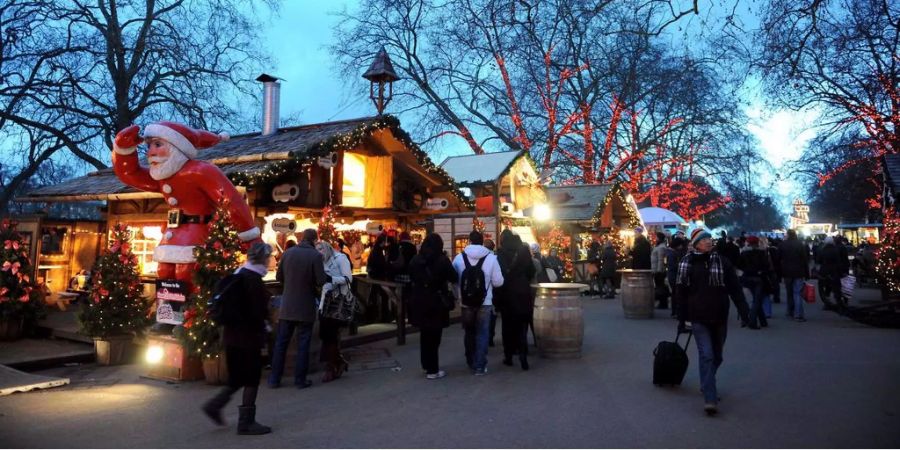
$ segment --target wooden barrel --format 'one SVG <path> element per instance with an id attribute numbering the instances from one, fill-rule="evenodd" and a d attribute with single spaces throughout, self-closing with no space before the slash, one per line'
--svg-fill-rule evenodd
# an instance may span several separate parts
<path id="1" fill-rule="evenodd" d="M 580 358 L 582 347 L 584 331 L 584 322 L 580 291 L 587 288 L 587 285 L 571 283 L 542 283 L 536 285 L 537 293 L 534 308 L 534 329 L 537 340 L 539 355 L 543 357 L 555 359 Z"/>
<path id="2" fill-rule="evenodd" d="M 628 269 L 618 271 L 622 274 L 621 291 L 622 304 L 624 312 L 626 318 L 633 319 L 645 319 L 654 317 L 654 289 L 652 275 L 650 270 L 636 270 Z"/>

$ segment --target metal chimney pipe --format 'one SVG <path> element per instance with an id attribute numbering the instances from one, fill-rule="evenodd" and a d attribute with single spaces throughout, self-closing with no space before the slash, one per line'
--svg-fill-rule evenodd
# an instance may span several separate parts
<path id="1" fill-rule="evenodd" d="M 279 78 L 266 74 L 262 74 L 255 80 L 263 83 L 264 90 L 263 97 L 262 136 L 274 135 L 278 129 L 280 118 L 280 85 Z"/>

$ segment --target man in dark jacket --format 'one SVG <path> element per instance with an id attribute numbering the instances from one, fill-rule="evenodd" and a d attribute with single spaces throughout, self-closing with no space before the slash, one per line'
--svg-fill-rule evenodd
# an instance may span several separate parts
<path id="1" fill-rule="evenodd" d="M 717 413 L 718 397 L 716 383 L 716 373 L 723 360 L 723 349 L 726 338 L 730 304 L 729 299 L 734 303 L 744 325 L 748 320 L 748 307 L 734 269 L 730 262 L 714 251 L 711 236 L 706 230 L 698 228 L 691 233 L 691 252 L 679 265 L 676 288 L 679 324 L 679 332 L 684 331 L 690 321 L 697 346 L 701 387 L 705 402 L 704 409 L 710 416 Z"/>
<path id="2" fill-rule="evenodd" d="M 816 262 L 819 267 L 819 281 L 821 298 L 827 309 L 833 309 L 838 306 L 846 306 L 843 297 L 841 289 L 841 278 L 846 275 L 849 265 L 846 248 L 841 244 L 835 244 L 835 238 L 827 237 L 817 254 Z M 831 303 L 829 300 L 829 294 L 834 294 L 835 303 Z"/>
<path id="3" fill-rule="evenodd" d="M 715 247 L 718 254 L 728 259 L 732 266 L 737 265 L 740 254 L 740 246 L 732 240 L 728 238 L 726 231 L 722 230 L 720 239 L 716 242 Z"/>
<path id="4" fill-rule="evenodd" d="M 313 247 L 317 239 L 317 232 L 311 228 L 303 231 L 300 244 L 285 251 L 277 269 L 276 279 L 283 284 L 282 302 L 279 313 L 279 322 L 275 348 L 272 363 L 272 369 L 268 381 L 269 387 L 275 388 L 279 387 L 284 368 L 284 364 L 287 348 L 295 328 L 298 329 L 298 350 L 294 381 L 295 385 L 301 389 L 311 386 L 312 382 L 306 379 L 309 361 L 309 349 L 313 326 L 317 314 L 316 301 L 318 296 L 316 290 L 327 282 L 322 255 Z"/>
<path id="5" fill-rule="evenodd" d="M 674 290 L 677 280 L 678 267 L 680 262 L 687 253 L 687 246 L 688 242 L 686 238 L 682 236 L 676 235 L 671 241 L 669 250 L 667 254 L 667 279 L 670 287 Z M 674 302 L 678 301 L 673 292 L 672 300 L 673 302 L 671 316 L 677 316 L 677 307 Z"/>
<path id="6" fill-rule="evenodd" d="M 652 246 L 648 239 L 643 234 L 643 229 L 639 227 L 635 229 L 635 240 L 631 251 L 632 263 L 632 269 L 637 270 L 651 270 L 651 260 Z"/>
<path id="7" fill-rule="evenodd" d="M 768 251 L 759 247 L 760 239 L 755 236 L 750 236 L 745 239 L 750 249 L 741 253 L 739 260 L 739 267 L 743 272 L 741 279 L 743 286 L 750 290 L 753 296 L 749 315 L 749 328 L 756 329 L 769 326 L 763 308 L 763 299 L 766 294 L 767 285 L 772 275 L 772 268 L 769 262 Z"/>
<path id="8" fill-rule="evenodd" d="M 607 240 L 604 245 L 601 257 L 600 275 L 601 287 L 603 294 L 603 298 L 607 299 L 611 299 L 615 297 L 615 278 L 617 271 L 617 255 L 611 241 Z"/>
<path id="9" fill-rule="evenodd" d="M 787 304 L 787 317 L 793 317 L 798 321 L 805 321 L 802 299 L 800 293 L 805 281 L 809 276 L 809 254 L 807 246 L 797 238 L 796 230 L 788 230 L 786 240 L 780 244 L 779 249 L 781 265 L 781 274 L 785 285 Z"/>

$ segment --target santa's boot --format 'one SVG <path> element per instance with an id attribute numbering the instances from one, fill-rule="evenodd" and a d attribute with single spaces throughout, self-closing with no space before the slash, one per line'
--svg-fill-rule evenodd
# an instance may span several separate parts
<path id="1" fill-rule="evenodd" d="M 230 401 L 232 395 L 238 389 L 229 387 L 224 387 L 218 394 L 204 404 L 202 409 L 207 416 L 215 423 L 221 426 L 225 424 L 222 414 L 222 410 L 226 404 Z"/>
<path id="2" fill-rule="evenodd" d="M 239 406 L 239 419 L 237 431 L 237 434 L 242 435 L 257 435 L 266 434 L 271 432 L 271 428 L 260 424 L 255 421 L 256 406 Z"/>

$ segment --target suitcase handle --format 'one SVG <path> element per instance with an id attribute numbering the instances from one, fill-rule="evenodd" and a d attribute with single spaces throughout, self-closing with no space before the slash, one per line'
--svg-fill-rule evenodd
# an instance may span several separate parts
<path id="1" fill-rule="evenodd" d="M 693 334 L 693 330 L 691 329 L 686 332 L 682 333 L 677 331 L 676 334 L 675 343 L 677 344 L 678 343 L 678 339 L 682 334 L 686 334 L 689 336 L 688 337 L 685 344 L 684 349 L 687 350 L 692 336 Z"/>

